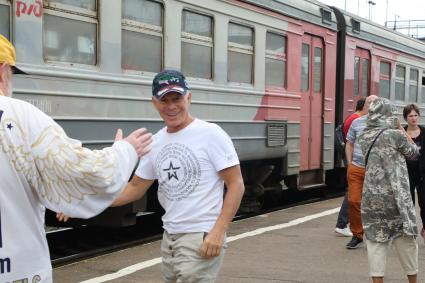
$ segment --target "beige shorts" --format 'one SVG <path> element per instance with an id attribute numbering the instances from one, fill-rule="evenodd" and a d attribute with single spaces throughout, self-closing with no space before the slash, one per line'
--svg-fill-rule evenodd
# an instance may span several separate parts
<path id="1" fill-rule="evenodd" d="M 164 231 L 161 247 L 162 263 L 161 270 L 163 281 L 168 283 L 175 282 L 186 282 L 184 283 L 198 282 L 207 283 L 214 282 L 219 272 L 224 256 L 226 245 L 223 247 L 219 256 L 207 259 L 200 256 L 199 253 L 204 237 L 204 233 L 169 234 Z"/>
<path id="2" fill-rule="evenodd" d="M 386 261 L 388 248 L 392 245 L 396 251 L 398 255 L 399 260 L 407 276 L 408 275 L 414 275 L 418 273 L 418 246 L 414 236 L 403 236 L 397 238 L 392 241 L 383 243 L 366 240 L 370 275 L 372 277 L 384 277 L 386 266 Z"/>

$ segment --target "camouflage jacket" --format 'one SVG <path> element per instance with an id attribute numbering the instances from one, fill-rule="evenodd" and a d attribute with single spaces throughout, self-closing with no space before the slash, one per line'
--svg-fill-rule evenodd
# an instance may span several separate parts
<path id="1" fill-rule="evenodd" d="M 359 139 L 363 154 L 366 155 L 375 137 L 382 129 L 386 129 L 378 138 L 372 148 L 369 155 L 364 182 L 361 209 L 362 221 L 365 235 L 368 240 L 379 242 L 385 242 L 403 235 L 411 235 L 416 236 L 418 232 L 414 207 L 411 197 L 405 157 L 419 155 L 419 148 L 409 143 L 406 136 L 399 130 L 395 128 L 395 119 L 393 107 L 387 99 L 378 98 L 371 104 L 366 127 Z"/>

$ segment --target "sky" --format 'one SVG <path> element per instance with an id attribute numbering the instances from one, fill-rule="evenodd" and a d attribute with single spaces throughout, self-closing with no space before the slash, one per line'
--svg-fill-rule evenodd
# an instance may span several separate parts
<path id="1" fill-rule="evenodd" d="M 385 25 L 386 20 L 390 22 L 389 27 L 394 28 L 394 21 L 421 20 L 422 29 L 410 29 L 410 35 L 414 35 L 419 34 L 419 36 L 425 36 L 425 0 L 318 0 L 321 2 L 331 6 L 335 6 L 343 9 L 345 8 L 349 12 L 360 16 L 369 20 L 369 15 L 371 16 L 371 20 L 382 25 Z M 406 30 L 398 30 L 408 35 L 409 30 L 405 29 Z M 367 4 L 370 2 L 376 3 L 374 5 Z"/>

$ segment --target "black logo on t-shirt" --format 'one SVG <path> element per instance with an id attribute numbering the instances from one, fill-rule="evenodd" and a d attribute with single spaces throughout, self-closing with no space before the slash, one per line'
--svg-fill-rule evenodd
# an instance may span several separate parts
<path id="1" fill-rule="evenodd" d="M 158 181 L 159 185 L 158 192 L 166 197 L 169 201 L 178 201 L 186 198 L 196 189 L 199 184 L 201 176 L 201 168 L 197 157 L 189 147 L 179 143 L 172 143 L 163 147 L 162 149 L 158 154 L 155 161 L 155 166 L 158 177 Z"/>
<path id="2" fill-rule="evenodd" d="M 168 168 L 167 169 L 163 169 L 164 172 L 165 170 L 168 174 L 168 180 L 171 180 L 171 178 L 176 178 L 174 179 L 179 180 L 177 175 L 177 171 L 176 170 L 180 169 L 180 167 L 176 167 L 174 168 L 172 163 L 170 160 L 170 164 Z"/>

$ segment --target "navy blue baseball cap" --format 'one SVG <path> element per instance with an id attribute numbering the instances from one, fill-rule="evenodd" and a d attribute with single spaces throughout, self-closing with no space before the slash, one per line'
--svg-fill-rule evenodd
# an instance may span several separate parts
<path id="1" fill-rule="evenodd" d="M 175 92 L 180 94 L 185 95 L 189 89 L 189 86 L 186 80 L 184 75 L 180 72 L 175 70 L 164 70 L 156 75 L 153 80 L 152 89 L 152 93 L 156 98 L 160 100 L 167 94 L 171 92 Z"/>

